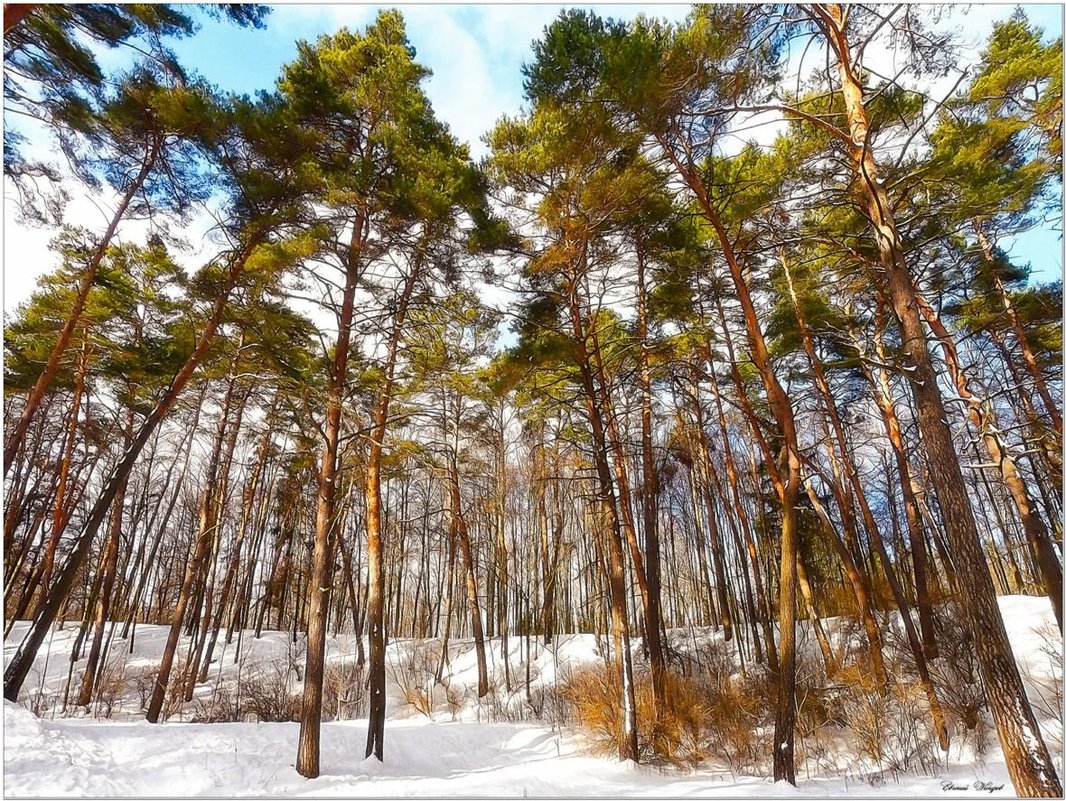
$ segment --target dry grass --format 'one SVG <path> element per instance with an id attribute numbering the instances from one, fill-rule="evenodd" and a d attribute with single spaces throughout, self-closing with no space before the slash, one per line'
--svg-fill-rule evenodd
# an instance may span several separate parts
<path id="1" fill-rule="evenodd" d="M 838 682 L 836 701 L 848 737 L 858 755 L 877 765 L 879 771 L 896 775 L 919 770 L 928 775 L 936 774 L 940 767 L 939 748 L 926 697 L 920 682 L 897 671 L 883 696 L 870 679 L 868 671 L 857 665 L 850 665 L 833 678 Z"/>

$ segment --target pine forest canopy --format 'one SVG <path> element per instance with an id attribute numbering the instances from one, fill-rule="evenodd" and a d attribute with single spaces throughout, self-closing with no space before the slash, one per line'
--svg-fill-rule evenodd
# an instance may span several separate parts
<path id="1" fill-rule="evenodd" d="M 427 678 L 442 683 L 450 638 L 473 638 L 480 699 L 493 693 L 486 642 L 502 639 L 506 689 L 522 681 L 506 642 L 524 637 L 529 697 L 529 641 L 582 631 L 605 636 L 601 731 L 620 760 L 678 760 L 686 696 L 710 675 L 679 656 L 675 632 L 712 626 L 766 712 L 767 741 L 752 750 L 766 775 L 796 784 L 806 763 L 812 692 L 841 687 L 920 717 L 932 755 L 985 720 L 995 730 L 1018 795 L 1061 797 L 1059 774 L 1020 675 L 996 595 L 1046 596 L 1062 632 L 1062 256 L 1031 245 L 1062 234 L 1062 47 L 1018 8 L 997 21 L 976 51 L 950 25 L 952 7 L 823 4 L 694 6 L 669 18 L 564 8 L 542 29 L 512 76 L 523 100 L 466 143 L 436 104 L 442 90 L 415 48 L 404 8 L 298 41 L 253 93 L 214 84 L 196 38 L 213 25 L 254 42 L 281 10 L 252 5 L 6 4 L 4 169 L 9 225 L 48 232 L 50 269 L 4 321 L 4 573 L 6 625 L 29 621 L 5 672 L 5 698 L 25 700 L 32 664 L 56 624 L 80 624 L 63 700 L 84 707 L 100 696 L 107 651 L 146 622 L 168 627 L 158 673 L 142 700 L 148 721 L 162 721 L 192 699 L 236 631 L 276 629 L 304 635 L 296 771 L 319 776 L 323 718 L 334 692 L 325 644 L 338 631 L 356 634 L 368 722 L 365 756 L 385 758 L 389 638 L 442 638 L 442 654 Z M 857 647 L 839 648 L 823 620 L 853 620 Z M 712 714 L 690 739 L 703 749 L 727 723 Z M 799 631 L 813 632 L 821 663 L 807 666 Z M 105 214 L 77 211 L 92 196 Z M 7 250 L 7 276 L 23 269 Z"/>

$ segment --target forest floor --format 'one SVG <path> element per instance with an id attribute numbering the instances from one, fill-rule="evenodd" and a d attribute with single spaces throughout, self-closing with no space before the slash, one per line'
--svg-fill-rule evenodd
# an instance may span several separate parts
<path id="1" fill-rule="evenodd" d="M 890 770 L 854 755 L 834 755 L 833 768 L 798 768 L 799 789 L 739 770 L 713 757 L 695 770 L 626 763 L 592 753 L 587 740 L 557 718 L 551 687 L 574 670 L 603 662 L 604 639 L 586 635 L 559 636 L 555 646 L 547 649 L 533 640 L 529 695 L 525 683 L 525 639 L 510 637 L 511 693 L 503 685 L 501 640 L 489 644 L 495 686 L 490 699 L 478 701 L 472 642 L 453 640 L 445 687 L 421 680 L 435 671 L 440 641 L 393 640 L 389 647 L 389 691 L 384 763 L 363 759 L 366 733 L 365 719 L 326 721 L 322 735 L 321 777 L 307 781 L 293 770 L 299 724 L 292 722 L 255 722 L 257 714 L 242 711 L 239 722 L 202 722 L 252 708 L 284 715 L 284 698 L 299 697 L 303 643 L 282 632 L 266 632 L 258 640 L 245 633 L 240 660 L 234 661 L 235 643 L 217 649 L 208 682 L 197 685 L 193 701 L 172 709 L 166 724 L 152 725 L 143 720 L 142 703 L 167 632 L 163 626 L 138 626 L 132 650 L 115 636 L 107 661 L 109 681 L 94 708 L 61 706 L 76 627 L 55 631 L 27 680 L 19 705 L 4 702 L 4 795 L 8 797 L 110 796 L 115 797 L 233 796 L 612 797 L 803 797 L 834 796 L 1011 797 L 1013 793 L 994 733 L 981 756 L 965 741 L 954 744 L 932 769 Z M 1031 695 L 1057 685 L 1061 704 L 1061 661 L 1048 657 L 1048 624 L 1055 626 L 1047 599 L 1013 596 L 1000 599 L 1015 652 Z M 327 658 L 339 692 L 326 691 L 326 714 L 346 717 L 346 705 L 361 702 L 353 696 L 354 643 L 343 636 L 331 639 Z M 1062 770 L 1062 717 L 1046 716 L 1041 726 Z M 11 657 L 27 627 L 18 622 L 5 644 L 5 658 Z M 703 629 L 683 634 L 691 641 L 712 640 L 717 635 Z"/>

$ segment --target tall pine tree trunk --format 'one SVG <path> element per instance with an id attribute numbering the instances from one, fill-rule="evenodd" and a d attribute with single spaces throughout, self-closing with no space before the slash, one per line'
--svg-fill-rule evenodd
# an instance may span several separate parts
<path id="1" fill-rule="evenodd" d="M 307 778 L 316 778 L 319 774 L 321 717 L 327 620 L 331 593 L 333 568 L 332 543 L 337 534 L 336 495 L 339 478 L 339 460 L 342 414 L 354 316 L 355 293 L 362 273 L 361 254 L 366 235 L 364 217 L 360 214 L 355 220 L 345 273 L 346 281 L 341 305 L 337 319 L 338 331 L 329 378 L 324 434 L 325 438 L 319 471 L 316 505 L 315 533 L 310 581 L 311 585 L 300 731 L 296 764 L 296 771 Z"/>
<path id="2" fill-rule="evenodd" d="M 1014 787 L 1020 796 L 1061 797 L 1062 787 L 1028 701 L 1006 633 L 977 529 L 929 350 L 917 300 L 917 294 L 897 230 L 890 200 L 880 179 L 868 139 L 869 128 L 861 84 L 853 68 L 842 8 L 835 3 L 814 8 L 817 21 L 835 57 L 848 121 L 859 201 L 872 226 L 893 307 L 900 322 L 905 359 L 912 370 L 910 381 L 918 412 L 919 429 L 933 470 L 937 476 L 936 490 L 960 582 L 960 593 L 973 637 L 982 677 Z"/>
<path id="3" fill-rule="evenodd" d="M 619 760 L 638 761 L 637 713 L 627 610 L 624 552 L 612 472 L 609 462 L 607 435 L 599 402 L 601 398 L 588 348 L 590 337 L 585 327 L 577 291 L 577 277 L 571 276 L 569 282 L 569 308 L 575 347 L 575 355 L 584 392 L 587 417 L 591 429 L 597 484 L 598 507 L 607 544 L 607 556 L 604 572 L 607 578 L 611 628 L 614 645 L 614 659 L 621 695 L 621 719 L 618 723 L 617 738 Z M 583 264 L 585 253 L 582 247 L 580 258 Z"/>
<path id="4" fill-rule="evenodd" d="M 381 473 L 384 440 L 388 429 L 390 408 L 394 387 L 396 362 L 405 319 L 421 267 L 421 262 L 417 258 L 405 280 L 402 292 L 394 308 L 392 331 L 389 338 L 383 372 L 384 380 L 374 409 L 366 469 L 366 509 L 368 576 L 367 617 L 369 648 L 369 709 L 368 732 L 365 756 L 383 760 L 386 691 L 385 674 L 385 611 L 386 589 L 384 567 L 384 554 Z"/>

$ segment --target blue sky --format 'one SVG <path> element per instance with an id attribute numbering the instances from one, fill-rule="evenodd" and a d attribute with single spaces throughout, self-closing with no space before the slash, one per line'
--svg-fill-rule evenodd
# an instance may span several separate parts
<path id="1" fill-rule="evenodd" d="M 565 6 L 554 4 L 409 4 L 373 5 L 296 3 L 275 6 L 264 30 L 235 28 L 232 24 L 205 19 L 197 35 L 171 43 L 181 62 L 224 90 L 243 93 L 272 88 L 282 66 L 295 57 L 297 39 L 313 41 L 322 33 L 332 33 L 344 26 L 357 30 L 373 20 L 379 9 L 397 6 L 402 9 L 419 62 L 434 71 L 425 88 L 439 117 L 447 123 L 458 138 L 469 143 L 475 159 L 486 153 L 481 138 L 501 115 L 518 113 L 522 105 L 521 66 L 530 58 L 530 45 Z M 39 275 L 55 267 L 55 256 L 46 249 L 52 232 L 17 225 L 11 203 L 5 203 L 4 249 L 5 271 L 3 307 L 9 311 L 29 296 Z M 1017 260 L 1032 262 L 1037 280 L 1053 280 L 1062 276 L 1061 224 L 1028 233 L 1016 242 L 1001 242 Z M 969 45 L 969 55 L 975 60 L 995 21 L 1009 17 L 1014 4 L 951 6 L 941 25 L 956 29 Z M 687 15 L 690 5 L 598 5 L 587 6 L 602 16 L 629 19 L 643 13 L 676 21 Z M 93 197 L 82 191 L 71 202 L 68 220 L 102 231 L 107 198 Z M 1028 16 L 1052 38 L 1062 34 L 1063 7 L 1059 5 L 1025 5 Z M 188 233 L 194 248 L 187 258 L 195 267 L 209 249 L 194 226 Z M 128 50 L 101 53 L 101 63 L 107 68 L 129 60 Z M 121 229 L 124 236 L 138 237 L 136 224 Z"/>

